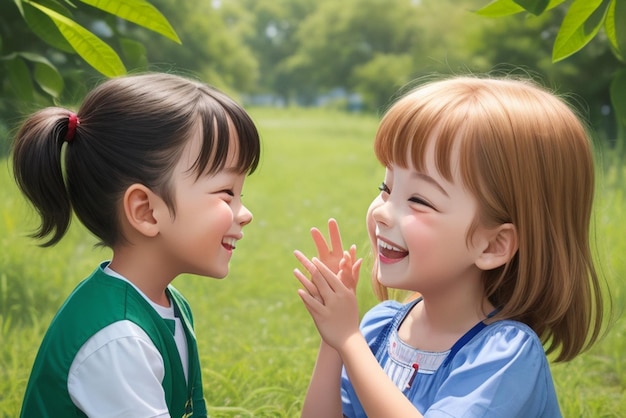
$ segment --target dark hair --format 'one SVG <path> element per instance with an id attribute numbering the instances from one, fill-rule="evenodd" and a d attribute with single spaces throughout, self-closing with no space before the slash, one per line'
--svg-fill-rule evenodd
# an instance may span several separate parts
<path id="1" fill-rule="evenodd" d="M 108 80 L 89 93 L 77 113 L 78 124 L 68 146 L 64 148 L 71 112 L 57 107 L 46 108 L 31 115 L 18 131 L 13 147 L 13 169 L 17 184 L 39 213 L 42 222 L 32 236 L 39 239 L 50 236 L 43 246 L 54 245 L 63 237 L 70 223 L 72 208 L 83 224 L 101 240 L 100 244 L 110 247 L 124 239 L 119 228 L 118 204 L 128 186 L 135 183 L 143 184 L 162 197 L 175 216 L 175 208 L 169 179 L 186 143 L 200 125 L 202 134 L 202 148 L 193 168 L 198 177 L 204 173 L 214 174 L 224 167 L 229 152 L 229 137 L 234 136 L 238 142 L 236 167 L 243 173 L 252 173 L 258 165 L 260 154 L 259 136 L 253 121 L 243 108 L 226 95 L 200 82 L 172 74 L 151 73 L 125 76 Z"/>

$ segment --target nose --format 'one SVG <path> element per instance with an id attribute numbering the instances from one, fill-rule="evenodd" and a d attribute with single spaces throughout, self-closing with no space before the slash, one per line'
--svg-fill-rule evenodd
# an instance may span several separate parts
<path id="1" fill-rule="evenodd" d="M 253 217 L 251 211 L 247 209 L 247 207 L 242 204 L 239 209 L 236 216 L 236 220 L 239 224 L 242 227 L 248 224 L 252 221 Z"/>
<path id="2" fill-rule="evenodd" d="M 389 213 L 389 201 L 384 201 L 379 195 L 371 204 L 368 210 L 368 229 L 372 228 L 375 229 L 376 225 L 390 226 L 391 221 L 391 217 Z"/>
<path id="3" fill-rule="evenodd" d="M 382 199 L 379 194 L 372 202 L 368 208 L 366 218 L 366 222 L 367 230 L 369 237 L 374 245 L 376 241 L 376 222 L 373 216 L 373 213 L 376 208 L 382 204 Z"/>

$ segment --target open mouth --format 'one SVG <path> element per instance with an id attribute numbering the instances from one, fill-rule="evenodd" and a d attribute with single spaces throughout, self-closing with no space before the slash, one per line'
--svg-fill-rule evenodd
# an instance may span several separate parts
<path id="1" fill-rule="evenodd" d="M 406 257 L 409 253 L 405 250 L 394 246 L 388 243 L 378 239 L 378 248 L 379 254 L 383 261 L 391 262 L 398 261 Z"/>
<path id="2" fill-rule="evenodd" d="M 236 244 L 237 240 L 234 238 L 224 238 L 222 242 L 222 246 L 226 249 L 230 251 L 234 250 L 236 248 Z"/>

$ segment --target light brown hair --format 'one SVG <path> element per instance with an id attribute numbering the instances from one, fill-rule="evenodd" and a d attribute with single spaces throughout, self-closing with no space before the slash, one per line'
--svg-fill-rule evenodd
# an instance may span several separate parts
<path id="1" fill-rule="evenodd" d="M 589 236 L 594 192 L 594 160 L 590 141 L 583 123 L 564 101 L 553 94 L 529 81 L 472 77 L 458 77 L 428 83 L 407 94 L 392 106 L 382 119 L 375 139 L 375 153 L 383 165 L 396 164 L 406 168 L 410 164 L 419 172 L 424 166 L 425 150 L 431 137 L 436 136 L 435 153 L 436 167 L 443 177 L 452 182 L 451 149 L 458 146 L 460 151 L 459 172 L 465 186 L 479 202 L 478 217 L 468 232 L 468 241 L 478 223 L 490 226 L 511 222 L 517 228 L 519 249 L 510 262 L 500 268 L 483 273 L 485 292 L 491 303 L 502 310 L 492 319 L 514 319 L 530 325 L 547 347 L 547 352 L 557 351 L 556 361 L 570 360 L 598 339 L 602 324 L 603 305 L 601 284 L 593 262 Z M 387 292 L 375 281 L 379 296 Z M 408 148 L 412 159 L 407 161 Z"/>

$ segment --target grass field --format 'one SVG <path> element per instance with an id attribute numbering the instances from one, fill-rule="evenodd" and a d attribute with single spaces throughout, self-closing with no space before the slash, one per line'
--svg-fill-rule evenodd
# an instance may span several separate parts
<path id="1" fill-rule="evenodd" d="M 263 152 L 261 167 L 246 181 L 244 202 L 255 215 L 235 253 L 229 276 L 223 281 L 186 275 L 177 278 L 173 284 L 186 295 L 193 307 L 202 365 L 206 399 L 212 417 L 298 417 L 320 339 L 296 293 L 297 283 L 291 272 L 297 265 L 292 253 L 296 247 L 312 255 L 313 248 L 308 231 L 311 226 L 325 227 L 328 217 L 336 217 L 342 229 L 345 244 L 356 243 L 362 256 L 368 253 L 364 221 L 367 206 L 376 194 L 383 172 L 370 150 L 377 122 L 375 117 L 342 114 L 318 110 L 284 110 L 251 110 L 262 134 Z M 16 190 L 7 163 L 1 160 L 0 177 L 0 196 L 2 203 L 0 218 L 0 417 L 14 417 L 18 415 L 24 389 L 38 345 L 52 316 L 65 297 L 78 282 L 92 271 L 98 262 L 111 256 L 108 250 L 93 248 L 94 240 L 76 223 L 62 243 L 51 249 L 41 249 L 25 237 L 28 225 L 34 226 L 35 217 Z M 626 321 L 620 316 L 626 304 L 626 240 L 622 222 L 626 205 L 621 181 L 623 165 L 612 163 L 602 173 L 596 211 L 596 231 L 599 263 L 612 291 L 616 320 L 603 340 L 591 350 L 568 364 L 553 365 L 553 373 L 564 417 L 626 417 Z M 372 261 L 367 257 L 358 291 L 362 312 L 375 304 L 367 272 Z"/>

